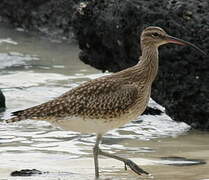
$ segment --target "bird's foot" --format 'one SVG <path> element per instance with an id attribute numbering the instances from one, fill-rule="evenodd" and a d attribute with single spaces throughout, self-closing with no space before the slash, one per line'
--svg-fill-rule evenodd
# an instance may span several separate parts
<path id="1" fill-rule="evenodd" d="M 135 172 L 136 174 L 141 175 L 143 174 L 150 175 L 149 173 L 145 171 L 141 168 L 135 163 L 132 161 L 128 159 L 125 161 L 124 162 L 125 166 L 125 170 L 127 170 L 127 166 L 129 166 L 131 170 Z"/>
<path id="2" fill-rule="evenodd" d="M 120 161 L 124 162 L 125 166 L 125 170 L 127 170 L 127 166 L 129 166 L 131 170 L 135 172 L 136 174 L 140 175 L 145 174 L 149 176 L 151 176 L 150 174 L 142 169 L 136 164 L 132 161 L 128 159 L 123 158 L 119 156 L 116 156 L 116 155 L 105 152 L 104 152 L 98 148 L 98 154 L 108 157 L 119 160 Z"/>

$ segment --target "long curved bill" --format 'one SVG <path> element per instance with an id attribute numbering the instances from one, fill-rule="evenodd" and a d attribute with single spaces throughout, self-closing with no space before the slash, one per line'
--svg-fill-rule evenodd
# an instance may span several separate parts
<path id="1" fill-rule="evenodd" d="M 191 43 L 175 37 L 167 35 L 166 37 L 166 41 L 169 43 L 172 43 L 182 45 L 187 45 L 192 47 L 200 52 L 206 56 L 208 55 L 202 50 L 195 45 Z"/>

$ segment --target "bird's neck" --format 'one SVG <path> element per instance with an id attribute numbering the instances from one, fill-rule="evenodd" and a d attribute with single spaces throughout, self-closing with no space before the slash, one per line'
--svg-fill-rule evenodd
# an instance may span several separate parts
<path id="1" fill-rule="evenodd" d="M 136 67 L 140 69 L 144 75 L 145 80 L 146 78 L 147 83 L 152 83 L 154 80 L 157 74 L 158 70 L 158 49 L 157 47 L 153 45 L 148 45 L 150 46 L 143 46 L 142 49 L 142 56 L 141 56 L 139 61 Z"/>
<path id="2" fill-rule="evenodd" d="M 121 79 L 121 81 L 125 82 L 138 84 L 139 87 L 146 86 L 146 87 L 149 86 L 150 87 L 157 74 L 158 68 L 158 51 L 157 47 L 145 46 L 144 46 L 142 50 L 142 56 L 141 56 L 139 61 L 138 64 L 129 68 L 114 74 L 112 76 L 118 80 L 119 79 Z"/>

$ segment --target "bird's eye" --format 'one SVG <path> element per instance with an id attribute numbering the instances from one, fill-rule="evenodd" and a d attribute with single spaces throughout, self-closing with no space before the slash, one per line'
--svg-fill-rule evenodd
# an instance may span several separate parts
<path id="1" fill-rule="evenodd" d="M 160 34 L 158 33 L 152 33 L 152 37 L 160 37 Z"/>

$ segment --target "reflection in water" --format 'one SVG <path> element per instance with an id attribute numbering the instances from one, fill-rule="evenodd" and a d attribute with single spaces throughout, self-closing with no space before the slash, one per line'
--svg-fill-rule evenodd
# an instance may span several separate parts
<path id="1" fill-rule="evenodd" d="M 0 31 L 0 85 L 7 99 L 7 111 L 0 115 L 6 118 L 10 116 L 10 112 L 39 104 L 60 95 L 68 90 L 77 86 L 82 82 L 105 75 L 98 71 L 80 62 L 77 57 L 78 51 L 77 47 L 72 43 L 54 43 L 36 36 L 35 37 L 24 32 L 19 32 L 2 27 Z M 91 135 L 84 135 L 77 132 L 64 131 L 43 121 L 35 121 L 28 120 L 17 123 L 11 124 L 5 124 L 0 121 L 0 157 L 1 155 L 0 175 L 5 172 L 1 169 L 16 169 L 15 162 L 19 164 L 20 168 L 35 167 L 56 172 L 59 167 L 60 172 L 65 172 L 67 165 L 59 164 L 71 159 L 82 161 L 87 164 L 84 169 L 80 168 L 82 170 L 87 171 L 90 179 L 93 177 L 93 164 L 89 165 L 85 159 L 92 157 L 92 147 L 95 141 L 95 136 Z M 148 159 L 139 159 L 140 164 L 151 165 L 160 164 L 172 164 L 176 163 L 173 159 L 165 160 L 159 159 L 147 160 L 157 157 L 168 156 L 176 152 L 181 152 L 183 156 L 188 149 L 184 148 L 179 151 L 177 147 L 183 143 L 187 147 L 191 149 L 190 143 L 199 143 L 199 139 L 194 138 L 187 140 L 191 135 L 180 136 L 183 138 L 177 140 L 178 135 L 185 134 L 191 128 L 184 123 L 178 123 L 173 121 L 165 113 L 160 116 L 143 115 L 138 120 L 118 129 L 109 132 L 104 138 L 102 148 L 110 152 L 115 152 L 124 156 L 128 156 L 138 158 L 140 155 Z M 104 165 L 106 174 L 112 176 L 112 168 L 112 164 Z M 115 169 L 115 172 L 120 171 L 121 178 L 126 180 L 127 173 L 121 170 Z M 153 101 L 150 101 L 150 105 L 163 109 Z M 52 163 L 56 162 L 54 166 L 47 166 L 48 162 Z M 72 178 L 72 172 L 66 174 Z M 85 175 L 82 179 L 87 179 Z M 83 170 L 89 168 L 92 170 Z M 36 163 L 40 163 L 38 167 Z"/>

